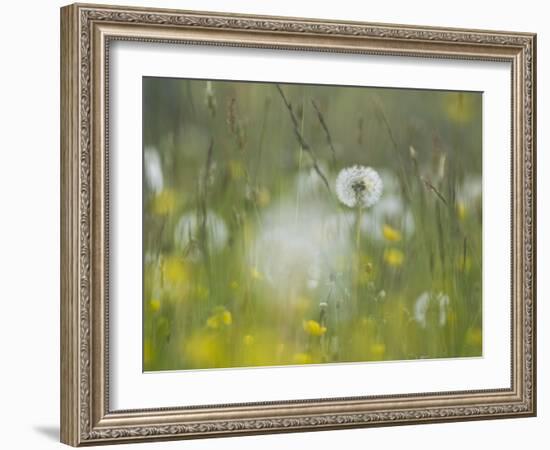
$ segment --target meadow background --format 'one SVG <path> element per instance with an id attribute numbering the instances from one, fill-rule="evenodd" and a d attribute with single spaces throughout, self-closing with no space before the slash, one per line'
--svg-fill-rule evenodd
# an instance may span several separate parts
<path id="1" fill-rule="evenodd" d="M 143 78 L 144 185 L 143 198 L 143 359 L 144 371 L 478 356 L 482 355 L 481 237 L 482 99 L 479 93 L 151 78 Z M 377 204 L 360 210 L 344 206 L 335 193 L 335 180 L 341 170 L 358 164 L 376 169 L 384 185 Z"/>

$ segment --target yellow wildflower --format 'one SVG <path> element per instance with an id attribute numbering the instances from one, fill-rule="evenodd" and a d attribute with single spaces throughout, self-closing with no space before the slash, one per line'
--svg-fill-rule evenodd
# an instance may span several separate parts
<path id="1" fill-rule="evenodd" d="M 327 328 L 318 323 L 317 321 L 313 320 L 308 320 L 303 322 L 303 328 L 306 333 L 312 336 L 321 336 L 326 333 L 327 329 Z"/>
<path id="2" fill-rule="evenodd" d="M 311 355 L 307 353 L 297 353 L 295 354 L 294 354 L 292 359 L 295 364 L 311 364 L 313 360 L 312 359 Z"/>
<path id="3" fill-rule="evenodd" d="M 206 327 L 213 329 L 217 329 L 224 325 L 228 326 L 232 324 L 232 313 L 224 308 L 216 308 L 213 314 L 207 318 L 206 323 Z"/>
<path id="4" fill-rule="evenodd" d="M 157 194 L 153 199 L 152 203 L 152 207 L 153 213 L 162 216 L 169 214 L 175 208 L 177 199 L 176 193 L 172 190 L 166 189 Z"/>
<path id="5" fill-rule="evenodd" d="M 249 334 L 248 334 L 243 337 L 243 341 L 244 345 L 249 346 L 253 344 L 255 340 L 253 336 Z"/>
<path id="6" fill-rule="evenodd" d="M 482 343 L 482 332 L 480 328 L 476 327 L 474 328 L 469 328 L 467 332 L 466 333 L 465 339 L 467 344 L 468 345 L 476 347 L 480 347 Z"/>
<path id="7" fill-rule="evenodd" d="M 229 287 L 233 290 L 237 290 L 239 287 L 239 283 L 236 281 L 234 280 L 230 282 Z"/>
<path id="8" fill-rule="evenodd" d="M 404 253 L 400 250 L 396 248 L 389 248 L 384 251 L 383 257 L 385 262 L 390 266 L 394 267 L 398 267 L 402 265 L 404 260 Z"/>
<path id="9" fill-rule="evenodd" d="M 232 315 L 230 311 L 229 311 L 226 310 L 221 313 L 221 320 L 224 325 L 231 325 L 232 323 Z"/>
<path id="10" fill-rule="evenodd" d="M 384 356 L 386 349 L 385 344 L 381 343 L 375 343 L 370 346 L 370 352 L 373 359 L 377 360 L 381 360 Z"/>
<path id="11" fill-rule="evenodd" d="M 185 283 L 188 279 L 188 272 L 186 266 L 184 262 L 181 258 L 175 256 L 171 256 L 164 259 L 163 266 L 164 275 L 165 279 L 168 283 L 174 284 Z"/>
<path id="12" fill-rule="evenodd" d="M 149 364 L 150 364 L 153 358 L 154 353 L 152 344 L 150 340 L 151 339 L 145 339 L 143 343 L 143 363 L 146 369 Z"/>
<path id="13" fill-rule="evenodd" d="M 155 298 L 150 300 L 149 304 L 151 311 L 156 312 L 160 310 L 161 304 L 160 300 Z"/>
<path id="14" fill-rule="evenodd" d="M 401 241 L 402 237 L 402 236 L 401 232 L 394 228 L 386 224 L 384 224 L 382 228 L 382 232 L 385 239 L 389 241 L 396 242 L 397 242 Z"/>
<path id="15" fill-rule="evenodd" d="M 456 212 L 459 219 L 459 220 L 464 221 L 464 220 L 466 217 L 467 212 L 465 204 L 462 202 L 458 202 L 456 205 Z"/>
<path id="16" fill-rule="evenodd" d="M 182 346 L 182 355 L 184 359 L 189 361 L 192 367 L 202 368 L 215 367 L 219 367 L 223 365 L 224 361 L 223 347 L 220 336 L 210 333 L 198 333 L 183 341 Z"/>

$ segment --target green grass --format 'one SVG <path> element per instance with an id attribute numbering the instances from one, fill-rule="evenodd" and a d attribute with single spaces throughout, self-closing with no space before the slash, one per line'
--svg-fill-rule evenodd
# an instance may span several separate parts
<path id="1" fill-rule="evenodd" d="M 143 300 L 144 322 L 143 358 L 145 371 L 162 370 L 481 356 L 482 350 L 482 325 L 481 94 L 475 93 L 344 87 L 144 78 L 144 103 Z M 335 193 L 335 179 L 342 169 L 355 165 L 371 166 L 381 175 L 384 186 L 379 202 L 371 208 L 347 208 Z"/>

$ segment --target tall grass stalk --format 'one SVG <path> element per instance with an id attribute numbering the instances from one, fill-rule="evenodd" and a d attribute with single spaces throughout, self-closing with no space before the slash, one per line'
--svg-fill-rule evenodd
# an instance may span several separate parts
<path id="1" fill-rule="evenodd" d="M 299 217 L 300 201 L 300 186 L 296 190 L 296 198 L 295 219 L 295 223 L 298 224 Z M 298 146 L 299 146 L 298 167 L 298 173 L 300 177 L 302 170 L 302 158 L 304 149 L 303 148 L 302 141 L 299 141 Z M 300 122 L 300 135 L 303 135 L 304 125 L 305 120 L 304 95 L 303 93 L 302 98 L 302 112 Z"/>
<path id="2" fill-rule="evenodd" d="M 335 168 L 337 162 L 336 153 L 331 135 L 328 126 L 324 117 L 320 109 L 314 100 L 312 98 L 311 102 L 313 107 L 317 114 L 317 116 L 322 128 L 324 131 L 327 142 L 331 151 L 332 160 L 332 164 Z"/>
<path id="3" fill-rule="evenodd" d="M 302 134 L 299 129 L 299 124 L 294 112 L 290 103 L 287 99 L 280 85 L 276 84 L 276 87 L 282 99 L 285 106 L 289 113 L 293 126 L 294 133 L 299 142 L 302 149 L 307 152 L 310 157 L 313 167 L 315 171 L 321 179 L 329 193 L 331 193 L 330 185 L 326 176 L 323 172 L 319 166 L 317 158 L 311 146 L 304 139 Z"/>

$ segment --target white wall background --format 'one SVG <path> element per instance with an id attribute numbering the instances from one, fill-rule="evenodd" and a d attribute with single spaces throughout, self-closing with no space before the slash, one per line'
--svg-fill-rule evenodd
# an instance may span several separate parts
<path id="1" fill-rule="evenodd" d="M 59 378 L 59 9 L 63 1 L 10 2 L 2 6 L 0 92 L 0 383 L 1 447 L 9 449 L 41 449 L 58 448 Z M 542 201 L 544 192 L 550 191 L 550 177 L 545 177 L 545 168 L 550 165 L 550 155 L 545 151 L 549 139 L 544 125 L 550 121 L 550 94 L 545 80 L 550 79 L 550 34 L 546 29 L 550 15 L 545 9 L 545 2 L 526 0 L 521 2 L 465 0 L 453 3 L 422 0 L 411 1 L 363 2 L 344 0 L 321 2 L 282 0 L 179 0 L 146 1 L 132 0 L 132 5 L 381 22 L 529 31 L 538 32 L 538 149 L 539 197 L 538 228 L 541 232 L 538 239 L 539 357 L 539 414 L 536 418 L 263 436 L 149 444 L 141 444 L 139 448 L 235 449 L 304 448 L 391 448 L 455 449 L 493 447 L 505 449 L 530 448 L 546 448 L 544 441 L 550 426 L 550 387 L 547 355 L 550 336 L 545 322 L 550 310 L 546 302 L 550 286 L 545 275 L 550 270 L 548 258 L 544 258 L 550 238 L 543 230 L 550 229 L 550 206 Z"/>

